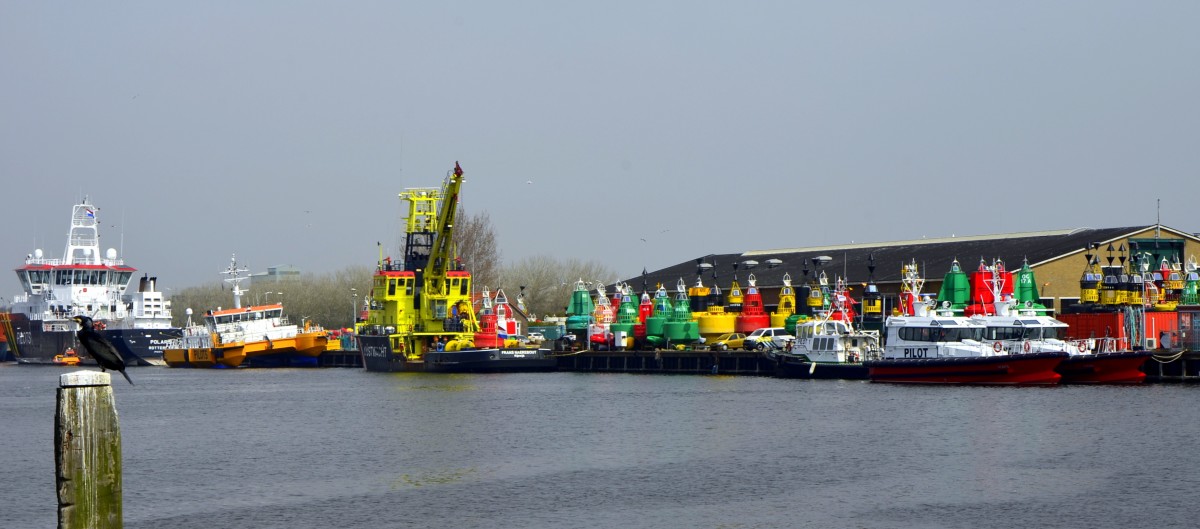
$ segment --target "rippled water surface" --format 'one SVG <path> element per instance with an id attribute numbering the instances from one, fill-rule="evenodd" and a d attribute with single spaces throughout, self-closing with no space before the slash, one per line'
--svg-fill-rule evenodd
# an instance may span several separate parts
<path id="1" fill-rule="evenodd" d="M 1190 496 L 1199 486 L 1200 386 L 1010 388 L 908 387 L 845 381 L 805 381 L 747 377 L 547 373 L 495 375 L 377 374 L 354 369 L 203 370 L 131 369 L 136 386 L 114 381 L 123 438 L 125 528 L 212 528 L 446 527 L 598 528 L 631 527 L 728 528 L 838 527 L 1194 527 L 1198 518 Z M 1 528 L 53 527 L 57 520 L 52 439 L 58 368 L 0 365 Z"/>

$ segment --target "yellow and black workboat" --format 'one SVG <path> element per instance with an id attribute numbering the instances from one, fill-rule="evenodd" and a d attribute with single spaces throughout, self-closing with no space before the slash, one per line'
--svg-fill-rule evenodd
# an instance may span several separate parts
<path id="1" fill-rule="evenodd" d="M 532 347 L 509 347 L 498 333 L 496 315 L 488 308 L 476 315 L 471 276 L 453 250 L 453 231 L 464 173 L 456 161 L 454 171 L 448 175 L 441 188 L 409 188 L 399 195 L 408 205 L 403 262 L 396 262 L 380 255 L 374 275 L 367 319 L 357 324 L 356 334 L 364 366 L 368 371 L 495 372 L 502 371 L 542 371 L 556 369 L 556 360 L 549 349 Z"/>

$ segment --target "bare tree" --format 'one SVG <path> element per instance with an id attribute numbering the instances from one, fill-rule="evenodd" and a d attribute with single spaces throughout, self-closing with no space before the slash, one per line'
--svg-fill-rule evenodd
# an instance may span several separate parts
<path id="1" fill-rule="evenodd" d="M 503 269 L 500 280 L 512 300 L 522 285 L 526 307 L 536 316 L 562 315 L 577 281 L 582 280 L 590 284 L 593 289 L 596 283 L 611 284 L 618 279 L 617 273 L 607 266 L 595 261 L 585 261 L 575 258 L 559 259 L 546 255 L 538 255 L 525 258 Z"/>
<path id="2" fill-rule="evenodd" d="M 259 282 L 247 288 L 242 300 L 242 306 L 282 302 L 290 322 L 300 325 L 307 321 L 329 328 L 352 327 L 354 315 L 372 286 L 372 269 L 364 266 L 358 266 L 322 275 L 306 274 L 296 279 L 284 279 L 273 282 Z M 186 309 L 191 308 L 194 312 L 192 322 L 199 325 L 206 311 L 233 307 L 233 295 L 230 287 L 223 282 L 216 282 L 212 284 L 186 288 L 171 297 L 174 325 L 184 325 L 187 319 Z"/>
<path id="3" fill-rule="evenodd" d="M 488 212 L 484 211 L 474 214 L 464 210 L 458 213 L 458 217 L 453 228 L 455 247 L 467 270 L 471 272 L 476 289 L 480 289 L 484 284 L 493 287 L 498 286 L 499 276 L 502 265 L 500 252 L 496 244 L 495 231 Z"/>

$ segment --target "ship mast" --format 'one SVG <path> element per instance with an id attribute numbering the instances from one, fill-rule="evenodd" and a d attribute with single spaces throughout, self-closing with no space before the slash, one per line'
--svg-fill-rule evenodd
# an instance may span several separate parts
<path id="1" fill-rule="evenodd" d="M 223 281 L 233 285 L 232 290 L 234 297 L 234 308 L 241 308 L 241 295 L 249 291 L 240 288 L 240 282 L 248 278 L 244 277 L 238 275 L 243 272 L 248 272 L 247 268 L 239 268 L 236 262 L 236 254 L 232 254 L 230 264 L 222 274 L 231 276 Z"/>
<path id="2" fill-rule="evenodd" d="M 97 209 L 89 203 L 86 196 L 80 203 L 74 206 L 65 250 L 63 263 L 69 265 L 75 264 L 102 265 L 99 242 L 97 216 Z"/>

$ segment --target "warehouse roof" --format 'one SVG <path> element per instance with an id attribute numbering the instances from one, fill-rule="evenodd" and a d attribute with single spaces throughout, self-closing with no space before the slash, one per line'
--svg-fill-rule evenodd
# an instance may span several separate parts
<path id="1" fill-rule="evenodd" d="M 875 264 L 874 279 L 878 284 L 900 281 L 901 265 L 915 261 L 924 275 L 931 278 L 929 270 L 938 277 L 956 260 L 969 264 L 981 258 L 990 261 L 997 258 L 1016 266 L 1026 260 L 1033 265 L 1078 254 L 1080 271 L 1085 267 L 1084 250 L 1094 243 L 1106 244 L 1156 227 L 1156 225 L 1110 228 L 1090 228 L 915 240 L 747 251 L 739 253 L 710 254 L 625 280 L 639 292 L 645 287 L 652 290 L 660 282 L 672 292 L 681 278 L 688 287 L 696 283 L 699 266 L 703 263 L 713 265 L 699 270 L 705 286 L 718 285 L 726 289 L 735 274 L 744 289 L 748 273 L 753 271 L 759 287 L 779 287 L 786 272 L 791 275 L 793 286 L 805 281 L 805 269 L 811 274 L 823 269 L 830 279 L 841 276 L 851 283 L 867 282 L 869 276 L 868 265 L 872 258 Z M 1164 238 L 1196 238 L 1191 234 L 1158 225 Z M 745 261 L 754 261 L 758 264 L 747 271 Z M 822 258 L 819 266 L 815 265 L 816 258 Z"/>

